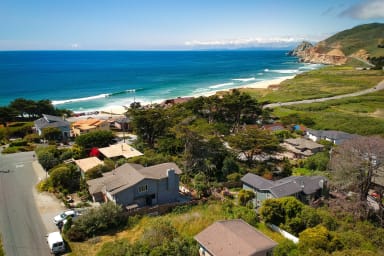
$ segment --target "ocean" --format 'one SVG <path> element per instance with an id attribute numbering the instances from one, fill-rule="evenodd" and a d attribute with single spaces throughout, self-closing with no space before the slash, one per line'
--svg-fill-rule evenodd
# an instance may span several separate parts
<path id="1" fill-rule="evenodd" d="M 221 90 L 246 86 L 247 84 L 287 77 L 319 67 L 319 65 L 299 63 L 296 57 L 286 56 L 286 51 L 278 50 L 239 50 L 235 51 L 20 51 L 0 52 L 0 106 L 5 106 L 18 97 L 35 100 L 48 99 L 58 108 L 70 109 L 76 112 L 89 111 L 112 108 L 116 106 L 128 106 L 135 101 L 143 104 L 156 103 L 164 100 L 178 97 L 206 95 Z"/>

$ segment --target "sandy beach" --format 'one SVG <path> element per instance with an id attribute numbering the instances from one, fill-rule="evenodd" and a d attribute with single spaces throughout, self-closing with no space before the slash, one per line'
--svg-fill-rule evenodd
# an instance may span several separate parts
<path id="1" fill-rule="evenodd" d="M 107 106 L 109 107 L 101 108 L 98 115 L 88 115 L 86 114 L 81 117 L 76 119 L 82 119 L 90 117 L 105 119 L 107 119 L 113 117 L 123 116 L 127 111 L 127 106 Z M 271 85 L 277 85 L 286 80 L 294 78 L 296 76 L 288 76 L 284 77 L 270 80 L 260 81 L 253 83 L 247 84 L 241 87 L 236 87 L 239 88 L 245 88 L 262 89 L 266 89 Z M 214 95 L 219 92 L 225 91 L 229 91 L 236 88 L 231 88 L 224 90 L 220 90 L 204 93 L 193 95 L 193 97 L 201 97 L 199 96 L 208 97 Z"/>
<path id="2" fill-rule="evenodd" d="M 285 77 L 269 80 L 261 81 L 249 84 L 242 87 L 243 88 L 247 88 L 262 89 L 266 89 L 271 85 L 277 85 L 286 80 L 294 78 L 296 76 L 287 76 L 289 77 Z"/>

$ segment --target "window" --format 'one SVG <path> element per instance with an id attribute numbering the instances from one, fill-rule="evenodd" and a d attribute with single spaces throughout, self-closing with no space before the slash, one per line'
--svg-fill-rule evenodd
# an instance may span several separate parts
<path id="1" fill-rule="evenodd" d="M 138 192 L 141 193 L 149 191 L 148 190 L 148 186 L 147 185 L 143 185 L 138 187 Z"/>

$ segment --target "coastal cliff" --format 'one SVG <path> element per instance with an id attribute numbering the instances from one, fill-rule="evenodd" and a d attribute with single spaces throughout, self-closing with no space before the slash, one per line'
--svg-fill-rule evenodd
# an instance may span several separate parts
<path id="1" fill-rule="evenodd" d="M 338 65 L 345 64 L 349 58 L 357 59 L 363 62 L 369 62 L 370 58 L 384 56 L 384 48 L 381 47 L 381 42 L 383 42 L 384 34 L 384 24 L 376 23 L 371 24 L 368 24 L 357 26 L 351 29 L 340 32 L 314 45 L 313 46 L 310 42 L 304 41 L 293 50 L 288 53 L 288 55 L 300 57 L 299 58 L 301 62 Z"/>
<path id="2" fill-rule="evenodd" d="M 310 63 L 325 64 L 340 65 L 345 64 L 348 59 L 340 48 L 335 48 L 328 51 L 325 49 L 328 47 L 324 47 L 324 42 L 321 42 L 314 46 L 310 42 L 304 41 L 299 45 L 292 51 L 288 53 L 291 56 L 295 56 L 299 57 L 300 61 L 303 62 Z"/>

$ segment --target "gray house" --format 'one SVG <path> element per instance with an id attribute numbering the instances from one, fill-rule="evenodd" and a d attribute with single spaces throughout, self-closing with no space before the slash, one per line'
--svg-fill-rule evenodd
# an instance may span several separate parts
<path id="1" fill-rule="evenodd" d="M 306 136 L 313 141 L 324 140 L 332 142 L 334 144 L 338 145 L 345 141 L 346 140 L 352 139 L 357 137 L 360 135 L 345 133 L 347 132 L 328 130 L 312 130 L 308 129 L 306 132 Z"/>
<path id="2" fill-rule="evenodd" d="M 43 117 L 38 119 L 34 121 L 34 125 L 37 132 L 41 137 L 44 128 L 51 127 L 59 128 L 61 130 L 63 139 L 67 139 L 70 135 L 70 123 L 62 118 L 62 117 L 55 116 L 43 114 Z"/>
<path id="3" fill-rule="evenodd" d="M 138 207 L 175 202 L 179 199 L 179 174 L 183 173 L 175 163 L 165 163 L 147 167 L 136 164 L 129 164 L 127 163 L 110 172 L 103 174 L 103 177 L 86 181 L 89 187 L 89 191 L 92 196 L 94 201 L 103 202 L 108 201 L 112 201 L 125 207 Z"/>
<path id="4" fill-rule="evenodd" d="M 318 176 L 292 176 L 281 179 L 276 181 L 268 180 L 260 176 L 250 173 L 249 173 L 244 176 L 240 179 L 243 183 L 243 189 L 250 190 L 255 193 L 254 205 L 258 207 L 261 206 L 262 202 L 267 199 L 274 198 L 279 198 L 289 196 L 293 196 L 305 203 L 318 198 L 323 194 L 327 181 L 326 177 Z"/>

